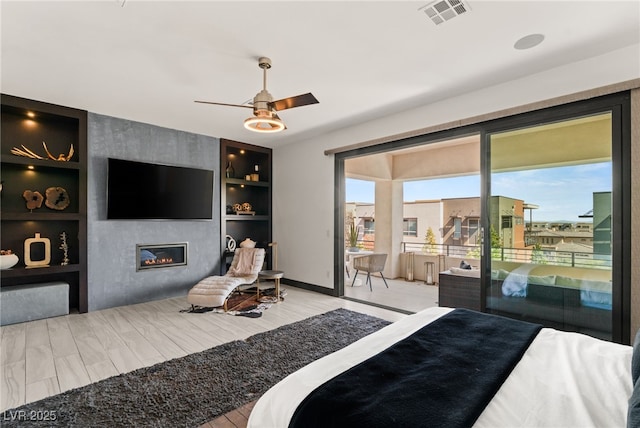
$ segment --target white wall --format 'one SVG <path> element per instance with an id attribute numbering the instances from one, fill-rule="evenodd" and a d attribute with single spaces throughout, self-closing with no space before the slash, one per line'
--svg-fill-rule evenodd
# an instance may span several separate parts
<path id="1" fill-rule="evenodd" d="M 640 44 L 603 55 L 453 98 L 444 100 L 371 122 L 347 128 L 321 136 L 287 145 L 274 149 L 274 216 L 273 237 L 279 244 L 279 268 L 285 271 L 286 278 L 331 288 L 334 284 L 333 271 L 334 261 L 333 246 L 334 224 L 334 157 L 324 155 L 325 150 L 341 147 L 373 139 L 405 132 L 557 97 L 633 79 L 640 78 Z"/>

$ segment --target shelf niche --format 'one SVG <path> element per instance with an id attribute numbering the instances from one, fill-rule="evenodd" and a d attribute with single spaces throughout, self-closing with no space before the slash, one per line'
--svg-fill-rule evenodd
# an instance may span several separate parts
<path id="1" fill-rule="evenodd" d="M 272 162 L 272 153 L 271 149 L 221 138 L 221 211 L 222 222 L 221 229 L 222 244 L 221 248 L 223 255 L 226 248 L 226 235 L 232 236 L 238 245 L 247 238 L 257 242 L 257 246 L 269 250 L 268 246 L 272 238 L 272 193 L 271 184 Z M 236 214 L 233 209 L 233 204 L 242 204 L 246 202 L 250 203 L 253 214 Z M 258 181 L 248 180 L 252 174 L 258 174 Z M 222 262 L 221 274 L 226 273 L 226 263 Z M 227 171 L 230 162 L 233 172 L 228 176 Z M 270 257 L 267 257 L 267 266 L 271 266 Z M 257 164 L 259 171 L 254 171 Z"/>
<path id="2" fill-rule="evenodd" d="M 0 229 L 0 245 L 2 249 L 11 249 L 19 258 L 18 264 L 10 269 L 0 271 L 3 287 L 54 281 L 64 281 L 70 284 L 69 307 L 80 312 L 88 312 L 86 251 L 87 209 L 87 111 L 1 94 L 1 154 L 2 206 Z M 51 264 L 47 267 L 29 268 L 24 265 L 24 241 L 38 233 L 51 240 Z M 63 187 L 69 195 L 69 206 L 62 210 L 49 209 L 43 201 L 41 208 L 29 210 L 23 197 L 24 190 L 39 191 L 46 200 L 45 190 L 50 187 Z M 63 252 L 58 248 L 61 244 L 60 234 L 66 231 L 70 264 L 62 266 Z M 11 154 L 13 147 L 23 150 L 22 145 L 45 159 L 35 159 Z M 48 159 L 43 146 L 43 140 L 52 156 L 68 155 L 72 144 L 74 152 L 68 162 Z"/>

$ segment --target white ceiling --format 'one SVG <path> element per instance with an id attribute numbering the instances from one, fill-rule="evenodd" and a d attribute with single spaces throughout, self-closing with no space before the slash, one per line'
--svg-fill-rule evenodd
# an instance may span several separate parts
<path id="1" fill-rule="evenodd" d="M 98 113 L 186 131 L 275 147 L 484 87 L 640 43 L 640 1 L 467 1 L 472 11 L 436 26 L 419 9 L 431 1 L 254 1 L 206 1 L 184 2 L 120 0 L 55 2 L 1 1 L 1 89 L 3 93 L 84 109 Z M 252 113 L 247 109 L 196 104 L 193 100 L 207 100 L 237 104 L 248 102 L 262 87 L 262 71 L 256 63 L 259 56 L 269 56 L 273 63 L 266 86 L 276 99 L 312 92 L 321 103 L 280 112 L 280 116 L 289 128 L 280 134 L 260 135 L 244 129 L 241 122 Z M 526 51 L 512 48 L 520 37 L 539 32 L 546 37 L 542 44 Z"/>

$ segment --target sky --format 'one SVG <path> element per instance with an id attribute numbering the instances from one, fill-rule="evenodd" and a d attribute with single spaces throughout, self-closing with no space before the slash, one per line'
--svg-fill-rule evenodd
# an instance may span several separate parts
<path id="1" fill-rule="evenodd" d="M 497 173 L 492 174 L 492 194 L 523 200 L 527 203 L 538 205 L 539 209 L 533 210 L 533 221 L 590 221 L 590 219 L 580 219 L 579 216 L 591 210 L 593 205 L 592 196 L 594 192 L 612 191 L 612 175 L 611 162 L 559 167 L 521 171 Z M 480 175 L 471 176 L 404 182 L 404 201 L 408 201 L 480 196 Z M 374 182 L 360 180 L 346 179 L 346 202 L 374 202 Z"/>

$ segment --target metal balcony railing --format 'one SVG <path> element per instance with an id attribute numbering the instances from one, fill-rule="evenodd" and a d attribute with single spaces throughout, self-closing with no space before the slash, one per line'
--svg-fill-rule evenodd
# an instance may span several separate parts
<path id="1" fill-rule="evenodd" d="M 542 264 L 610 270 L 612 269 L 612 256 L 608 255 L 579 252 L 559 251 L 542 249 L 538 250 L 527 248 L 492 248 L 491 253 L 492 260 L 526 263 Z M 441 255 L 455 257 L 480 259 L 481 250 L 479 246 L 452 245 L 438 244 L 429 244 L 409 242 L 402 242 L 402 252 L 413 252 L 428 255 Z"/>

